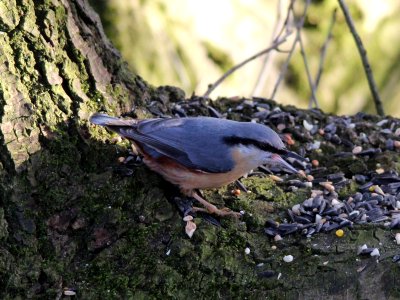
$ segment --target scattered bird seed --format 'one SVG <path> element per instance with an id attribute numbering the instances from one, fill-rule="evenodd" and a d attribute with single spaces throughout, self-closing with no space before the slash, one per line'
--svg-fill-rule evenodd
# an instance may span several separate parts
<path id="1" fill-rule="evenodd" d="M 258 276 L 262 278 L 269 278 L 273 277 L 276 273 L 272 270 L 267 270 L 257 273 Z"/>
<path id="2" fill-rule="evenodd" d="M 400 245 L 400 233 L 396 233 L 395 238 L 397 245 Z"/>
<path id="3" fill-rule="evenodd" d="M 305 172 L 303 171 L 305 170 L 299 170 L 298 173 L 300 177 L 306 178 L 307 176 Z"/>
<path id="4" fill-rule="evenodd" d="M 364 251 L 368 249 L 368 247 L 365 243 L 364 245 L 358 247 L 357 255 L 359 255 L 363 254 Z"/>
<path id="5" fill-rule="evenodd" d="M 308 122 L 307 120 L 303 120 L 303 124 L 304 128 L 308 131 L 311 131 L 312 130 L 314 126 L 312 124 L 308 123 Z"/>
<path id="6" fill-rule="evenodd" d="M 379 249 L 375 248 L 374 248 L 372 252 L 371 251 L 370 256 L 374 257 L 375 256 L 380 256 L 380 254 Z"/>
<path id="7" fill-rule="evenodd" d="M 197 227 L 195 223 L 191 220 L 190 220 L 188 221 L 187 222 L 185 227 L 185 231 L 186 233 L 189 237 L 190 238 L 192 237 Z"/>
<path id="8" fill-rule="evenodd" d="M 241 192 L 241 190 L 239 189 L 234 189 L 233 191 L 232 189 L 232 194 L 236 196 L 240 196 Z"/>
<path id="9" fill-rule="evenodd" d="M 362 181 L 367 182 L 360 186 L 358 192 L 344 199 L 340 199 L 338 195 L 335 191 L 335 186 L 340 186 L 344 180 L 350 181 L 350 179 L 346 179 L 342 173 L 331 174 L 324 177 L 315 176 L 313 182 L 324 188 L 324 190 L 311 190 L 311 197 L 301 203 L 293 205 L 287 212 L 290 220 L 279 224 L 275 222 L 266 222 L 265 233 L 269 236 L 274 238 L 278 235 L 283 238 L 284 236 L 298 232 L 309 238 L 316 233 L 327 233 L 333 230 L 339 238 L 345 227 L 351 227 L 355 224 L 378 223 L 385 223 L 388 228 L 395 229 L 400 229 L 400 177 L 394 172 L 386 172 L 382 174 L 374 173 L 365 177 Z M 305 188 L 305 183 L 298 180 L 288 180 L 286 184 L 294 185 Z M 361 254 L 370 254 L 375 248 L 368 248 L 367 250 L 363 250 Z"/>
<path id="10" fill-rule="evenodd" d="M 377 126 L 381 127 L 387 123 L 388 121 L 389 120 L 386 119 L 382 120 L 376 123 Z"/>
<path id="11" fill-rule="evenodd" d="M 68 288 L 64 288 L 63 294 L 66 296 L 76 296 L 76 292 L 75 291 Z"/>
<path id="12" fill-rule="evenodd" d="M 382 168 L 378 168 L 377 170 L 376 168 L 376 173 L 378 174 L 382 174 L 386 171 Z"/>
<path id="13" fill-rule="evenodd" d="M 338 229 L 335 233 L 337 237 L 343 237 L 344 235 L 344 231 L 342 229 Z"/>
<path id="14" fill-rule="evenodd" d="M 286 127 L 286 125 L 282 123 L 278 124 L 277 127 L 278 131 L 283 131 Z"/>
<path id="15" fill-rule="evenodd" d="M 113 137 L 110 142 L 113 144 L 116 144 L 121 142 L 122 141 L 122 137 L 120 136 L 116 136 L 118 137 Z"/>
<path id="16" fill-rule="evenodd" d="M 187 222 L 188 221 L 192 221 L 193 220 L 193 216 L 189 215 L 188 215 L 184 217 L 183 220 L 183 221 Z"/>
<path id="17" fill-rule="evenodd" d="M 289 263 L 293 261 L 294 259 L 295 258 L 291 255 L 287 255 L 283 257 L 283 261 Z"/>
<path id="18" fill-rule="evenodd" d="M 295 142 L 290 134 L 285 134 L 284 137 L 285 142 L 290 146 L 294 145 L 295 143 Z"/>
<path id="19" fill-rule="evenodd" d="M 275 175 L 270 175 L 269 177 L 276 182 L 282 182 L 283 180 L 283 179 Z"/>
<path id="20" fill-rule="evenodd" d="M 353 148 L 352 153 L 356 155 L 362 152 L 362 150 L 363 150 L 361 146 L 357 146 Z"/>
<path id="21" fill-rule="evenodd" d="M 314 167 L 318 167 L 319 165 L 319 161 L 315 159 L 313 161 L 312 159 L 312 164 Z"/>
<path id="22" fill-rule="evenodd" d="M 330 192 L 332 192 L 336 189 L 335 188 L 332 184 L 331 182 L 320 182 L 319 184 L 324 187 L 324 188 Z"/>
<path id="23" fill-rule="evenodd" d="M 298 215 L 300 215 L 301 211 L 300 213 L 300 209 L 301 205 L 299 204 L 297 204 L 292 207 L 292 212 Z"/>

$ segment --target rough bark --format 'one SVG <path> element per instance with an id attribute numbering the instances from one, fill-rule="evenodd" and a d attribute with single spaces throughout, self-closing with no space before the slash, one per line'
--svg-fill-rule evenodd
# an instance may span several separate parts
<path id="1" fill-rule="evenodd" d="M 125 156 L 129 149 L 128 143 L 110 144 L 111 136 L 106 131 L 89 125 L 87 119 L 91 113 L 102 110 L 116 115 L 125 114 L 136 117 L 171 114 L 171 102 L 184 100 L 184 95 L 176 88 L 152 88 L 138 76 L 129 72 L 118 54 L 104 35 L 98 18 L 83 0 L 53 0 L 49 1 L 5 0 L 0 3 L 0 116 L 1 120 L 0 141 L 0 298 L 62 298 L 66 291 L 73 291 L 82 299 L 131 297 L 135 299 L 166 298 L 321 298 L 325 296 L 341 299 L 398 297 L 400 293 L 397 281 L 399 269 L 390 259 L 397 250 L 392 241 L 392 233 L 379 227 L 355 228 L 342 239 L 322 234 L 309 239 L 296 235 L 281 242 L 276 250 L 271 249 L 273 242 L 263 234 L 263 225 L 270 212 L 304 200 L 308 193 L 286 194 L 269 180 L 249 178 L 244 183 L 255 192 L 235 199 L 229 192 L 230 187 L 207 193 L 207 197 L 235 209 L 246 207 L 251 214 L 242 221 L 222 220 L 222 227 L 215 226 L 200 218 L 195 218 L 198 228 L 192 240 L 187 237 L 177 208 L 168 201 L 169 186 L 158 176 L 140 165 L 132 176 L 124 177 L 111 172 L 119 156 Z M 382 243 L 388 258 L 380 261 L 356 260 L 355 249 L 363 242 Z M 296 260 L 291 264 L 282 263 L 283 254 L 293 254 Z M 193 110 L 193 114 L 209 114 L 206 105 L 200 105 L 201 109 Z M 223 112 L 232 104 L 227 101 L 215 105 Z M 376 160 L 382 164 L 393 159 L 384 155 Z M 367 264 L 366 271 L 358 272 L 358 268 Z M 252 250 L 249 256 L 244 253 L 246 246 Z"/>

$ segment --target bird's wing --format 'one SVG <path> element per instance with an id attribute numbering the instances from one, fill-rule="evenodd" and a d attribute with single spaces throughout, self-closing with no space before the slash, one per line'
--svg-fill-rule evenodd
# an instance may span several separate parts
<path id="1" fill-rule="evenodd" d="M 173 159 L 187 167 L 207 172 L 216 173 L 227 172 L 233 169 L 234 163 L 231 153 L 231 149 L 223 140 L 224 129 L 222 123 L 199 118 L 184 118 L 180 119 L 153 119 L 140 121 L 137 126 L 127 127 L 123 127 L 118 130 L 122 135 L 141 143 L 151 148 L 155 151 Z"/>

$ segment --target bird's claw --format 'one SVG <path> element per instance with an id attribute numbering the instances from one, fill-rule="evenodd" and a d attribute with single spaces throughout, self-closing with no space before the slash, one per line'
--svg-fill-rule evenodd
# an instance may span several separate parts
<path id="1" fill-rule="evenodd" d="M 240 218 L 241 216 L 241 214 L 230 209 L 225 207 L 220 209 L 219 209 L 214 205 L 211 204 L 205 208 L 193 207 L 192 210 L 194 212 L 203 212 L 216 215 L 222 217 L 228 216 L 232 216 L 236 218 Z"/>
<path id="2" fill-rule="evenodd" d="M 198 195 L 199 194 L 194 193 L 192 198 L 194 198 L 206 208 L 204 209 L 198 208 L 194 208 L 191 210 L 195 211 L 199 211 L 206 212 L 210 214 L 212 214 L 223 217 L 228 216 L 233 216 L 237 218 L 241 216 L 241 214 L 233 211 L 228 208 L 225 208 L 219 209 L 214 205 L 210 203 Z"/>

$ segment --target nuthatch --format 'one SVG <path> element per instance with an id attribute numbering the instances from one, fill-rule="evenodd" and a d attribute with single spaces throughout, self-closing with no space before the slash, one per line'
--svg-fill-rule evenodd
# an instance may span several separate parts
<path id="1" fill-rule="evenodd" d="M 170 118 L 164 119 L 128 120 L 120 119 L 103 114 L 95 114 L 89 119 L 92 124 L 104 126 L 133 142 L 142 156 L 145 164 L 152 170 L 160 174 L 168 181 L 179 186 L 182 192 L 186 195 L 194 198 L 202 204 L 208 212 L 222 216 L 238 214 L 226 209 L 219 209 L 205 200 L 194 191 L 198 189 L 217 188 L 232 182 L 261 165 L 278 166 L 292 173 L 297 173 L 297 170 L 281 158 L 280 154 L 293 153 L 286 149 L 278 134 L 268 127 L 260 124 L 248 122 L 240 122 L 223 119 L 204 117 Z"/>

